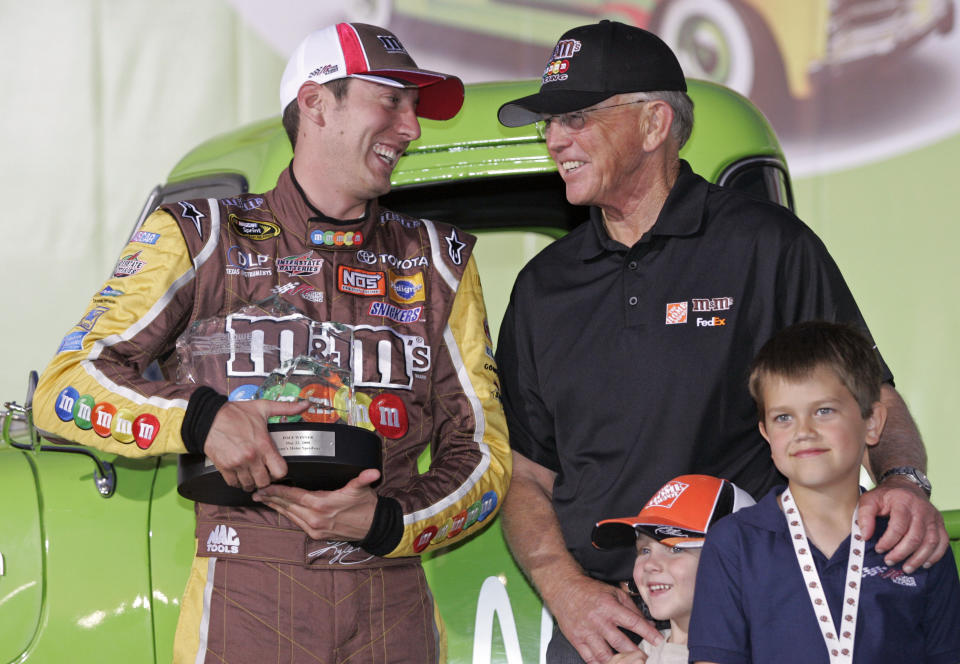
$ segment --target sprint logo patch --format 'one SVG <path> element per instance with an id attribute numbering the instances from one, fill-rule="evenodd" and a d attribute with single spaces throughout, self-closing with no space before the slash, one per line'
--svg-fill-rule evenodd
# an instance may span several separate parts
<path id="1" fill-rule="evenodd" d="M 281 231 L 279 225 L 271 222 L 250 220 L 239 218 L 237 215 L 231 214 L 228 217 L 228 221 L 231 231 L 236 234 L 250 239 L 260 241 L 269 239 L 280 235 Z"/>

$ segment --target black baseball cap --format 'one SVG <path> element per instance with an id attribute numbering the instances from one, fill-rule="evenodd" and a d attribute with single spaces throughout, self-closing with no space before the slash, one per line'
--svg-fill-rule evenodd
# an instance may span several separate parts
<path id="1" fill-rule="evenodd" d="M 497 114 L 500 123 L 511 128 L 533 123 L 541 119 L 541 114 L 560 114 L 586 108 L 615 95 L 623 93 L 666 90 L 687 91 L 686 80 L 675 54 L 661 39 L 651 32 L 615 21 L 603 20 L 598 23 L 573 28 L 561 36 L 543 73 L 540 91 L 536 94 L 511 101 L 501 106 Z"/>

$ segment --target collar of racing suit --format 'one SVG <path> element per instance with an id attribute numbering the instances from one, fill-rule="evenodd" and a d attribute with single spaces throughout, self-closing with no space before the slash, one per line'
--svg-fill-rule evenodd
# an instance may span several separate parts
<path id="1" fill-rule="evenodd" d="M 337 225 L 350 225 L 366 221 L 369 217 L 371 208 L 369 200 L 367 203 L 364 214 L 359 218 L 345 220 L 333 218 L 326 215 L 312 204 L 306 195 L 294 172 L 292 159 L 288 169 L 292 183 L 304 203 L 313 214 L 313 216 L 308 217 L 307 222 Z"/>

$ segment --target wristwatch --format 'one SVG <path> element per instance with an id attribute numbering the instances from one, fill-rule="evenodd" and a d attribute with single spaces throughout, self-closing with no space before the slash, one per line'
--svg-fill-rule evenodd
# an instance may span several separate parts
<path id="1" fill-rule="evenodd" d="M 902 476 L 920 487 L 926 494 L 928 498 L 931 496 L 932 486 L 928 478 L 924 472 L 913 466 L 897 466 L 889 469 L 882 474 L 877 481 L 877 485 L 881 484 L 884 480 L 891 476 L 896 475 Z"/>

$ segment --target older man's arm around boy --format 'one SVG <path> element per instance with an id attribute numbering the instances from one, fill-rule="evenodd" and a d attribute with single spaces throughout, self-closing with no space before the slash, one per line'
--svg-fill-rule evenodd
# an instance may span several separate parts
<path id="1" fill-rule="evenodd" d="M 877 551 L 885 554 L 885 563 L 890 566 L 902 561 L 904 571 L 910 573 L 922 565 L 928 568 L 943 556 L 949 545 L 942 516 L 930 501 L 930 485 L 924 473 L 927 461 L 925 449 L 918 429 L 902 397 L 891 384 L 883 383 L 880 400 L 886 408 L 887 418 L 879 443 L 868 449 L 869 469 L 878 486 L 874 490 L 863 494 L 859 503 L 861 526 L 865 537 L 869 539 L 874 533 L 875 517 L 887 514 L 890 518 L 890 525 L 877 543 Z"/>

